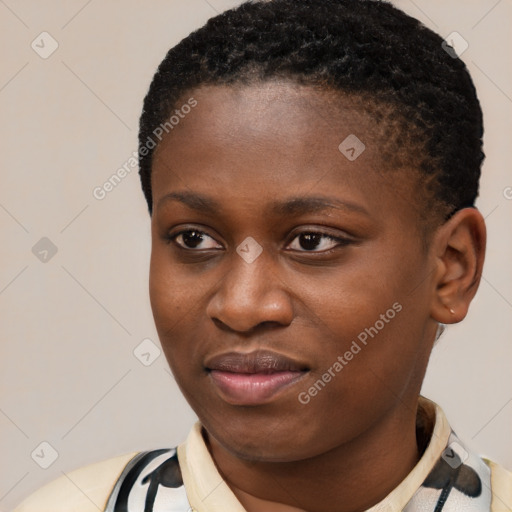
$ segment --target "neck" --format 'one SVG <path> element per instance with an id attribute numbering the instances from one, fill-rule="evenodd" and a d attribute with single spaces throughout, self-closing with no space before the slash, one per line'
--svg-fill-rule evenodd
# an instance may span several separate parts
<path id="1" fill-rule="evenodd" d="M 323 512 L 327 510 L 335 512 L 358 512 L 366 510 L 384 499 L 410 472 L 420 458 L 416 437 L 416 406 L 405 407 L 400 403 L 381 421 L 353 440 L 327 452 L 305 460 L 289 462 L 269 462 L 242 460 L 227 451 L 213 437 L 208 436 L 207 443 L 213 458 L 221 474 L 247 512 L 258 512 L 262 510 L 269 512 Z"/>

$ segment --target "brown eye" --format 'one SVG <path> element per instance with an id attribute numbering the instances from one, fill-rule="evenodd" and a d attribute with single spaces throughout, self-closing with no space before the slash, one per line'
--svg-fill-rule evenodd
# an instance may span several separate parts
<path id="1" fill-rule="evenodd" d="M 197 230 L 185 230 L 169 237 L 169 239 L 175 242 L 176 244 L 185 249 L 216 249 L 221 247 L 214 239 L 205 233 Z"/>
<path id="2" fill-rule="evenodd" d="M 348 244 L 349 240 L 318 232 L 303 232 L 296 236 L 290 245 L 291 249 L 301 252 L 326 252 L 338 246 Z"/>

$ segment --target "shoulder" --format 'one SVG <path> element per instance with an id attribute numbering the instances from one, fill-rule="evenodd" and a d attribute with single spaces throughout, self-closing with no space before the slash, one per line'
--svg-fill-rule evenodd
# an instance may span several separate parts
<path id="1" fill-rule="evenodd" d="M 167 448 L 128 454 L 84 467 L 62 476 L 30 495 L 14 512 L 94 512 L 103 511 L 114 512 L 130 510 L 144 510 L 148 511 L 165 510 L 172 504 L 172 510 L 187 512 L 190 508 L 182 477 L 176 449 Z"/>
<path id="2" fill-rule="evenodd" d="M 484 462 L 488 465 L 491 471 L 491 489 L 492 493 L 491 512 L 509 512 L 512 508 L 512 473 L 503 467 L 490 460 L 483 458 Z"/>
<path id="3" fill-rule="evenodd" d="M 107 501 L 116 482 L 126 466 L 139 453 L 135 452 L 92 464 L 63 475 L 36 491 L 27 498 L 13 512 L 98 512 L 98 509 L 103 510 Z"/>

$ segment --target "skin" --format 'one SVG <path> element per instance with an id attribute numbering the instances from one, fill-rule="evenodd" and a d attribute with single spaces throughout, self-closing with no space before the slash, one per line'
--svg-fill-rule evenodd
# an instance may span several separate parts
<path id="1" fill-rule="evenodd" d="M 155 322 L 166 357 L 182 391 L 205 428 L 205 441 L 220 472 L 248 512 L 336 511 L 343 512 L 364 510 L 379 502 L 404 479 L 419 460 L 414 427 L 418 398 L 438 324 L 462 321 L 479 284 L 485 248 L 485 226 L 477 209 L 461 210 L 433 232 L 426 249 L 420 234 L 414 170 L 388 171 L 378 148 L 386 143 L 370 118 L 358 112 L 348 98 L 305 86 L 278 81 L 237 87 L 215 86 L 197 88 L 191 94 L 199 103 L 159 145 L 154 155 L 152 177 L 153 202 L 150 295 Z M 300 381 L 279 392 L 270 402 L 253 406 L 233 405 L 224 400 L 204 367 L 206 358 L 229 351 L 250 352 L 257 349 L 270 349 L 305 364 L 309 370 Z M 322 390 L 305 405 L 298 400 L 298 394 L 308 390 L 366 328 L 372 326 L 397 302 L 403 307 Z M 298 196 L 331 198 L 354 206 L 333 206 L 321 211 L 271 212 L 271 205 Z M 173 192 L 200 194 L 220 203 L 215 211 L 206 213 L 164 196 Z M 365 142 L 366 150 L 352 163 L 337 149 L 341 141 L 352 132 Z M 260 256 L 248 264 L 235 250 L 250 235 L 264 248 Z M 319 231 L 327 234 L 312 251 L 299 234 Z M 190 237 L 174 236 L 184 228 L 203 232 L 198 245 L 190 246 Z M 345 239 L 341 244 L 327 236 Z"/>

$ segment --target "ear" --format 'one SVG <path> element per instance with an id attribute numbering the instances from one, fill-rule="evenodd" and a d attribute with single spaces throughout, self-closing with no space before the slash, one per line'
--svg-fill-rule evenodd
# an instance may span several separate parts
<path id="1" fill-rule="evenodd" d="M 486 243 L 486 229 L 484 219 L 478 210 L 474 208 L 465 208 L 460 210 L 438 229 L 433 239 L 432 247 L 435 267 L 435 287 L 430 316 L 438 322 L 446 324 L 459 322 L 465 318 L 471 302 L 478 288 L 480 282 L 484 260 Z"/>

